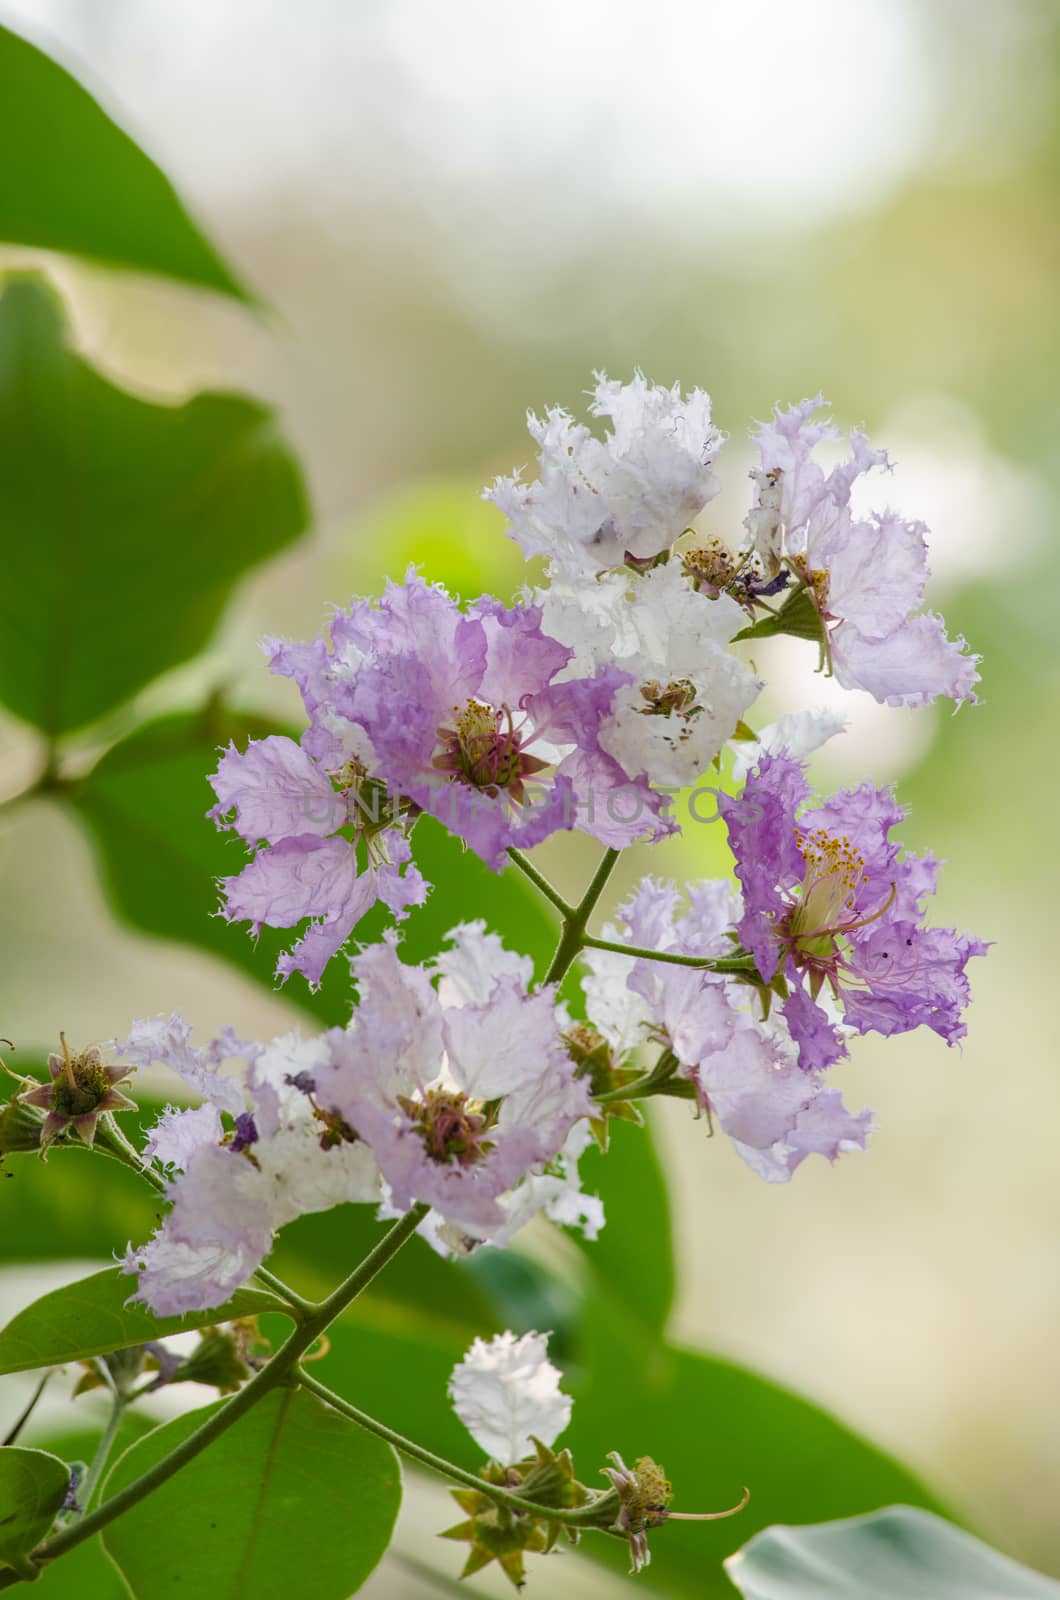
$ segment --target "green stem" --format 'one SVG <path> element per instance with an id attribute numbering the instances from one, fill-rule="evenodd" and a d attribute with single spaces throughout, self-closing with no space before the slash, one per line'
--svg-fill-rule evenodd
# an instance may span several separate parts
<path id="1" fill-rule="evenodd" d="M 566 918 L 573 913 L 574 907 L 561 896 L 548 879 L 536 868 L 522 851 L 514 847 L 509 847 L 508 854 L 511 860 L 540 891 L 560 912 Z"/>
<path id="2" fill-rule="evenodd" d="M 581 943 L 587 947 L 626 955 L 633 959 L 642 959 L 723 973 L 737 973 L 755 971 L 754 957 L 747 955 L 714 958 L 690 956 L 674 952 L 654 950 L 599 938 L 589 935 L 583 935 Z"/>
<path id="3" fill-rule="evenodd" d="M 620 852 L 609 848 L 602 858 L 581 900 L 564 918 L 560 939 L 544 980 L 546 984 L 560 981 L 589 939 L 585 932 L 588 921 L 618 860 Z"/>
<path id="4" fill-rule="evenodd" d="M 277 1276 L 262 1266 L 255 1270 L 253 1277 L 287 1303 L 289 1307 L 300 1315 L 312 1314 L 314 1307 L 314 1303 L 304 1298 Z"/>
<path id="5" fill-rule="evenodd" d="M 82 1514 L 87 1513 L 114 1444 L 128 1403 L 125 1396 L 116 1392 L 113 1397 L 110 1415 L 106 1426 L 100 1439 L 90 1467 L 82 1483 L 77 1487 Z"/>
<path id="6" fill-rule="evenodd" d="M 433 1471 L 515 1510 L 561 1522 L 584 1523 L 586 1508 L 568 1509 L 540 1505 L 499 1486 L 491 1484 L 479 1476 L 448 1461 L 403 1436 L 363 1411 L 299 1368 L 296 1376 L 299 1384 L 316 1395 L 333 1409 L 388 1443 L 408 1457 Z"/>
<path id="7" fill-rule="evenodd" d="M 165 1180 L 144 1160 L 119 1127 L 112 1113 L 106 1113 L 99 1119 L 92 1151 L 109 1156 L 134 1171 L 157 1193 L 165 1193 L 167 1186 Z"/>
<path id="8" fill-rule="evenodd" d="M 166 1457 L 73 1525 L 39 1546 L 32 1556 L 38 1566 L 48 1563 L 76 1547 L 152 1493 L 241 1418 L 265 1395 L 287 1381 L 302 1356 L 413 1235 L 430 1208 L 419 1203 L 397 1221 L 345 1281 L 296 1326 L 271 1361 Z M 0 1589 L 13 1581 L 0 1572 Z"/>

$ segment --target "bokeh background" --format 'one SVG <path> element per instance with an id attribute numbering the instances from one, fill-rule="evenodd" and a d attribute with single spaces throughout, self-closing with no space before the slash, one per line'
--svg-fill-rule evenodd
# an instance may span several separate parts
<path id="1" fill-rule="evenodd" d="M 998 943 L 975 971 L 969 1039 L 959 1053 L 933 1037 L 862 1042 L 844 1073 L 848 1100 L 875 1106 L 879 1127 L 866 1158 L 806 1165 L 788 1188 L 768 1188 L 675 1104 L 659 1127 L 676 1190 L 682 1278 L 674 1331 L 686 1341 L 757 1366 L 831 1408 L 913 1467 L 997 1545 L 1060 1574 L 1056 1147 L 1060 1100 L 1055 1062 L 1055 793 L 1060 202 L 1060 16 L 1051 0 L 829 0 L 805 9 L 774 0 L 490 4 L 488 0 L 210 4 L 208 0 L 1 0 L 0 18 L 62 59 L 158 160 L 227 257 L 270 309 L 259 319 L 211 298 L 50 258 L 45 264 L 69 301 L 80 345 L 114 378 L 146 395 L 177 398 L 204 386 L 240 387 L 275 402 L 309 473 L 315 535 L 247 581 L 208 655 L 145 691 L 142 713 L 190 705 L 211 684 L 271 718 L 296 717 L 290 686 L 269 680 L 254 644 L 262 632 L 308 636 L 325 609 L 417 560 L 464 592 L 513 593 L 526 571 L 478 487 L 531 457 L 523 411 L 558 402 L 577 409 L 593 368 L 709 388 L 728 440 L 708 527 L 734 533 L 747 507 L 748 421 L 822 389 L 841 424 L 863 423 L 899 464 L 881 494 L 933 528 L 934 603 L 985 657 L 980 708 L 899 713 L 847 694 L 851 732 L 816 761 L 817 781 L 896 780 L 912 812 L 905 838 L 950 860 L 939 915 Z M 199 952 L 139 937 L 113 920 L 76 822 L 42 799 L 0 815 L 0 903 L 4 908 L 2 1032 L 31 1044 L 119 1035 L 130 1017 L 178 1007 L 203 1031 L 229 1021 L 251 1038 L 291 1026 L 294 1007 Z M 839 692 L 812 676 L 811 648 L 785 640 L 761 658 L 789 701 L 833 702 Z M 720 870 L 716 830 L 701 828 L 628 870 L 692 875 Z M 4 795 L 29 781 L 41 753 L 23 726 L 0 721 Z M 595 848 L 566 838 L 546 852 L 556 879 L 575 888 Z M 365 1593 L 413 1593 L 414 1580 L 384 1568 Z M 22 1268 L 0 1278 L 4 1306 L 29 1298 Z M 0 264 L 45 259 L 7 249 Z"/>

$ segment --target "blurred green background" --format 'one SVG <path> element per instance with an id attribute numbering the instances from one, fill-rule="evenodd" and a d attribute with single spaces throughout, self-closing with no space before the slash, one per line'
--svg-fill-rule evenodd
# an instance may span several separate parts
<path id="1" fill-rule="evenodd" d="M 1055 1149 L 1060 1106 L 1051 1013 L 1057 589 L 1060 17 L 1050 2 L 984 7 L 967 0 L 833 0 L 803 11 L 774 0 L 742 3 L 431 4 L 165 5 L 159 0 L 3 0 L 0 18 L 63 60 L 158 161 L 265 312 L 19 248 L 0 250 L 3 265 L 43 264 L 71 308 L 78 343 L 113 380 L 145 397 L 179 399 L 202 387 L 235 387 L 274 403 L 307 471 L 314 535 L 246 580 L 205 655 L 142 691 L 138 718 L 194 707 L 209 689 L 273 721 L 298 718 L 291 686 L 268 679 L 255 646 L 263 632 L 307 637 L 325 610 L 415 560 L 463 592 L 514 592 L 526 570 L 477 488 L 531 456 L 522 413 L 558 402 L 577 409 L 592 368 L 709 388 L 728 440 L 707 525 L 734 534 L 747 506 L 745 426 L 774 405 L 823 390 L 841 424 L 863 423 L 899 464 L 879 494 L 933 528 L 934 603 L 984 656 L 981 708 L 911 714 L 846 695 L 852 730 L 815 767 L 818 782 L 895 779 L 913 812 L 905 838 L 950 860 L 939 914 L 998 943 L 973 974 L 975 1000 L 962 1053 L 931 1038 L 861 1042 L 844 1074 L 848 1101 L 876 1107 L 879 1128 L 866 1158 L 806 1165 L 788 1188 L 768 1188 L 675 1104 L 658 1129 L 675 1188 L 680 1279 L 672 1329 L 683 1341 L 757 1366 L 824 1404 L 907 1463 L 1004 1550 L 1060 1573 Z M 0 814 L 0 901 L 6 910 L 1 1031 L 29 1049 L 120 1034 L 130 1018 L 179 1007 L 204 1033 L 230 1020 L 244 1036 L 268 1036 L 298 1021 L 296 1006 L 201 952 L 135 934 L 108 910 L 81 826 L 44 798 Z M 831 703 L 839 692 L 813 679 L 810 649 L 784 640 L 761 663 L 784 687 L 777 703 Z M 688 875 L 722 869 L 713 830 L 698 830 L 628 868 Z M 37 737 L 6 717 L 0 724 L 4 795 L 26 786 L 42 761 Z M 567 838 L 542 853 L 561 883 L 578 885 L 596 848 Z M 24 1267 L 0 1278 L 5 1307 L 29 1298 Z M 103 739 L 94 728 L 75 736 L 73 760 L 88 768 Z M 382 1571 L 364 1593 L 412 1593 L 411 1580 Z M 4 1246 L 20 1226 L 10 1205 L 2 1217 Z"/>

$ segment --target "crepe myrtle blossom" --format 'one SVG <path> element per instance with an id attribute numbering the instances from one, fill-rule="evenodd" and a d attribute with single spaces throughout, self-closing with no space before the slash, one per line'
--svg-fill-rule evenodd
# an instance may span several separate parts
<path id="1" fill-rule="evenodd" d="M 530 1331 L 520 1337 L 508 1330 L 488 1340 L 476 1338 L 462 1361 L 454 1368 L 447 1389 L 458 1417 L 487 1456 L 501 1465 L 515 1465 L 533 1454 L 535 1440 L 550 1447 L 571 1421 L 572 1399 L 559 1389 L 560 1372 L 547 1358 L 548 1335 Z"/>
<path id="2" fill-rule="evenodd" d="M 464 610 L 439 586 L 427 584 L 410 568 L 403 583 L 388 583 L 378 603 L 362 601 L 334 614 L 325 636 L 304 647 L 271 646 L 273 669 L 296 679 L 311 720 L 301 748 L 327 772 L 353 771 L 361 784 L 382 784 L 411 817 L 426 810 L 462 839 L 494 870 L 501 870 L 508 847 L 530 848 L 557 830 L 580 826 L 604 844 L 616 847 L 675 831 L 663 815 L 665 803 L 645 782 L 630 775 L 602 745 L 599 732 L 628 676 L 612 663 L 579 677 L 560 679 L 573 652 L 542 629 L 541 609 L 534 605 L 505 606 L 485 596 Z"/>
<path id="3" fill-rule="evenodd" d="M 763 1020 L 753 990 L 742 982 L 709 971 L 627 957 L 616 952 L 588 949 L 582 956 L 588 971 L 583 983 L 589 1020 L 619 1058 L 649 1041 L 667 1051 L 676 1077 L 692 1084 L 698 1106 L 720 1125 L 743 1160 L 768 1182 L 785 1182 L 810 1154 L 830 1159 L 865 1146 L 872 1124 L 871 1111 L 849 1112 L 838 1092 L 826 1086 L 820 1075 L 799 1070 L 797 1047 L 783 1019 L 774 1014 Z M 689 885 L 684 907 L 676 885 L 646 878 L 619 911 L 621 927 L 607 929 L 608 937 L 639 947 L 695 956 L 732 955 L 731 928 L 739 913 L 739 897 L 721 880 Z"/>
<path id="4" fill-rule="evenodd" d="M 289 929 L 309 919 L 309 928 L 290 950 L 280 956 L 276 971 L 282 981 L 298 970 L 315 989 L 328 962 L 350 936 L 358 922 L 380 899 L 398 919 L 425 900 L 429 886 L 412 862 L 409 840 L 382 808 L 379 786 L 367 793 L 356 765 L 342 762 L 331 772 L 288 737 L 271 736 L 251 742 L 242 754 L 230 745 L 210 781 L 219 800 L 208 814 L 221 829 L 232 828 L 256 853 L 240 873 L 221 879 L 222 914 L 227 921 L 248 921 L 255 937 L 263 925 Z"/>
<path id="5" fill-rule="evenodd" d="M 555 579 L 535 594 L 547 630 L 572 648 L 575 656 L 569 671 L 594 672 L 611 660 L 629 677 L 617 690 L 599 732 L 599 744 L 625 771 L 666 787 L 681 788 L 694 784 L 718 756 L 763 686 L 753 673 L 727 646 L 748 621 L 745 611 L 729 594 L 710 598 L 694 590 L 675 561 L 665 561 L 640 574 L 628 568 L 602 574 L 599 578 Z"/>
<path id="6" fill-rule="evenodd" d="M 360 997 L 349 1030 L 331 1034 L 331 1060 L 312 1076 L 314 1102 L 372 1149 L 386 1187 L 388 1212 L 403 1212 L 417 1202 L 431 1205 L 447 1232 L 433 1231 L 433 1243 L 450 1244 L 454 1234 L 472 1242 L 510 1233 L 511 1216 L 504 1203 L 532 1173 L 544 1173 L 561 1153 L 574 1126 L 592 1112 L 590 1095 L 564 1045 L 557 1019 L 555 993 L 549 986 L 529 994 L 508 953 L 487 987 L 447 1005 L 433 986 L 430 971 L 400 962 L 393 933 L 360 953 L 351 962 Z M 484 947 L 477 928 L 463 944 L 478 944 L 471 961 L 482 959 Z M 452 976 L 460 960 L 450 962 L 448 983 L 460 982 Z M 539 1203 L 545 1206 L 555 1195 L 545 1189 Z"/>
<path id="7" fill-rule="evenodd" d="M 508 517 L 509 533 L 528 557 L 545 556 L 557 573 L 589 575 L 627 562 L 647 563 L 668 550 L 720 488 L 712 466 L 722 438 L 712 423 L 710 397 L 698 388 L 683 396 L 678 384 L 669 389 L 649 383 L 639 371 L 627 385 L 597 374 L 589 409 L 593 418 L 606 418 L 613 424 L 601 440 L 561 408 L 550 408 L 543 420 L 528 412 L 527 428 L 539 448 L 537 480 L 525 484 L 519 474 L 499 478 L 482 493 Z"/>
<path id="8" fill-rule="evenodd" d="M 929 571 L 924 523 L 906 521 L 890 508 L 859 518 L 849 504 L 854 483 L 873 468 L 890 466 L 885 450 L 873 448 L 864 434 L 854 429 L 850 435 L 851 456 L 826 474 L 813 457 L 817 444 L 840 437 L 830 422 L 817 418 L 824 401 L 819 396 L 775 413 L 772 422 L 759 424 L 753 437 L 760 454 L 760 467 L 751 474 L 756 486 L 755 504 L 746 521 L 749 545 L 767 577 L 785 568 L 802 584 L 820 619 L 822 643 L 840 685 L 867 690 L 880 704 L 921 706 L 942 695 L 958 702 L 975 700 L 977 656 L 965 654 L 965 640 L 948 638 L 941 617 L 921 610 Z"/>
<path id="9" fill-rule="evenodd" d="M 305 1041 L 295 1032 L 261 1046 L 238 1040 L 230 1031 L 201 1050 L 190 1043 L 190 1028 L 178 1016 L 137 1022 L 120 1054 L 141 1062 L 157 1061 L 171 1067 L 190 1087 L 209 1098 L 195 1109 L 167 1109 L 151 1132 L 144 1153 L 164 1173 L 169 1210 L 156 1234 L 145 1244 L 127 1248 L 123 1270 L 138 1277 L 135 1296 L 159 1316 L 221 1306 L 267 1257 L 276 1231 L 295 1217 L 350 1201 L 379 1200 L 379 1172 L 369 1147 L 334 1137 L 292 1080 L 312 1073 L 330 1056 L 329 1035 Z M 222 1074 L 218 1067 L 227 1059 L 235 1070 Z"/>
<path id="10" fill-rule="evenodd" d="M 823 1068 L 847 1052 L 836 1024 L 818 1002 L 823 992 L 837 1005 L 846 1030 L 892 1035 L 926 1025 L 952 1045 L 967 1032 L 961 1016 L 970 999 L 966 962 L 989 948 L 976 938 L 923 925 L 923 901 L 935 891 L 940 864 L 930 855 L 902 854 L 889 833 L 906 815 L 890 791 L 867 784 L 841 792 L 817 806 L 805 808 L 810 792 L 801 763 L 785 755 L 764 755 L 739 796 L 719 799 L 744 895 L 738 930 L 766 986 L 780 980 L 786 995 L 781 1004 L 804 1068 Z"/>

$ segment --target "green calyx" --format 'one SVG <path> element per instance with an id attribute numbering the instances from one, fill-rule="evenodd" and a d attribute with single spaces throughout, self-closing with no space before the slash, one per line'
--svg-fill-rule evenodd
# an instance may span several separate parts
<path id="1" fill-rule="evenodd" d="M 579 1529 L 544 1515 L 535 1515 L 498 1502 L 485 1491 L 462 1489 L 450 1491 L 462 1510 L 468 1513 L 467 1520 L 445 1531 L 440 1537 L 468 1542 L 471 1548 L 461 1576 L 468 1577 L 495 1560 L 517 1589 L 525 1583 L 525 1553 L 546 1553 L 554 1548 L 561 1532 L 572 1545 L 578 1541 Z M 535 1439 L 535 1457 L 508 1468 L 491 1461 L 481 1472 L 484 1482 L 506 1489 L 540 1506 L 566 1511 L 586 1505 L 593 1498 L 587 1489 L 575 1479 L 570 1451 L 555 1452 Z"/>
<path id="2" fill-rule="evenodd" d="M 637 1082 L 641 1075 L 634 1069 L 622 1067 L 602 1034 L 589 1023 L 578 1022 L 563 1037 L 563 1041 L 575 1066 L 577 1076 L 587 1079 L 592 1096 L 597 1102 L 597 1114 L 590 1119 L 590 1126 L 599 1147 L 606 1152 L 609 1136 L 608 1121 L 615 1119 L 640 1123 L 642 1119 L 636 1107 L 622 1096 L 625 1088 Z"/>

